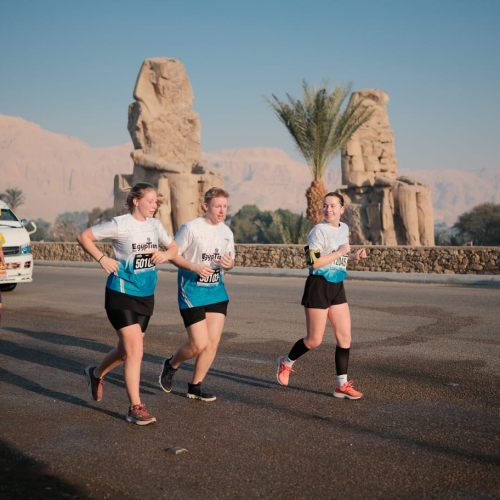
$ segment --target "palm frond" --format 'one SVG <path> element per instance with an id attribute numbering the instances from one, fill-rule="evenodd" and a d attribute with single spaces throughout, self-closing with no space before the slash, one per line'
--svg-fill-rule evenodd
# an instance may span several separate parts
<path id="1" fill-rule="evenodd" d="M 322 179 L 328 166 L 358 128 L 370 118 L 372 111 L 361 106 L 361 101 L 355 102 L 351 99 L 343 112 L 342 107 L 352 88 L 351 83 L 339 85 L 331 89 L 327 81 L 318 87 L 314 85 L 310 86 L 304 79 L 302 85 L 303 96 L 301 101 L 286 93 L 288 102 L 282 101 L 273 94 L 271 99 L 265 98 L 289 132 L 297 148 L 303 156 L 310 169 L 314 181 Z"/>

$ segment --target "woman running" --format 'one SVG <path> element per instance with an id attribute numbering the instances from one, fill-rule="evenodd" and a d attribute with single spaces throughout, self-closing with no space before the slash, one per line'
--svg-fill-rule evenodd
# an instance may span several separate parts
<path id="1" fill-rule="evenodd" d="M 349 242 L 349 226 L 339 221 L 345 209 L 343 197 L 339 193 L 329 192 L 323 200 L 323 211 L 325 219 L 311 230 L 308 236 L 307 259 L 309 266 L 309 272 L 301 304 L 305 307 L 307 333 L 306 337 L 297 341 L 287 356 L 278 357 L 277 380 L 282 385 L 288 385 L 290 372 L 295 372 L 292 368 L 295 361 L 310 350 L 319 346 L 322 342 L 327 320 L 329 318 L 335 334 L 337 344 L 335 354 L 336 376 L 336 386 L 333 395 L 338 398 L 359 399 L 364 395 L 355 390 L 352 381 L 348 381 L 347 373 L 351 340 L 351 320 L 343 283 L 346 276 L 346 267 L 348 260 L 357 260 L 366 258 L 366 251 L 363 247 L 352 254 Z"/>
<path id="2" fill-rule="evenodd" d="M 196 358 L 192 380 L 188 385 L 187 397 L 203 401 L 215 401 L 217 397 L 202 390 L 201 384 L 215 358 L 224 325 L 229 300 L 223 282 L 221 269 L 227 271 L 234 267 L 234 244 L 233 233 L 223 222 L 226 217 L 228 193 L 220 188 L 212 188 L 205 193 L 204 198 L 205 215 L 183 225 L 175 237 L 180 253 L 170 261 L 178 267 L 178 297 L 180 312 L 187 330 L 188 342 L 180 346 L 171 358 L 165 359 L 159 379 L 159 383 L 165 392 L 171 392 L 173 377 L 181 363 L 192 358 Z"/>
<path id="3" fill-rule="evenodd" d="M 102 398 L 102 388 L 104 375 L 124 362 L 124 378 L 130 405 L 126 420 L 137 425 L 149 425 L 157 420 L 147 412 L 146 407 L 141 401 L 139 390 L 141 365 L 143 354 L 143 339 L 154 308 L 154 293 L 157 280 L 156 264 L 165 263 L 177 254 L 177 245 L 158 219 L 153 218 L 160 206 L 154 186 L 147 183 L 138 183 L 131 189 L 126 202 L 130 214 L 114 217 L 109 221 L 87 229 L 78 236 L 78 241 L 85 251 L 97 261 L 108 275 L 105 294 L 105 307 L 108 318 L 118 335 L 118 343 L 116 348 L 109 352 L 98 366 L 86 366 L 85 373 L 88 383 L 88 390 L 93 399 L 99 402 Z M 114 258 L 107 257 L 96 247 L 95 242 L 104 239 L 112 239 Z M 166 252 L 157 250 L 159 244 L 166 248 Z"/>

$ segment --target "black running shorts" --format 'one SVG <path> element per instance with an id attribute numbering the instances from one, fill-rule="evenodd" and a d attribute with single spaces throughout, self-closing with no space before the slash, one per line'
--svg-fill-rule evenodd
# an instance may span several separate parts
<path id="1" fill-rule="evenodd" d="M 112 290 L 106 287 L 105 298 L 105 309 L 114 310 L 112 309 L 127 310 L 131 310 L 136 311 L 139 315 L 151 316 L 153 315 L 154 305 L 154 295 L 143 297 L 130 295 Z"/>
<path id="2" fill-rule="evenodd" d="M 146 331 L 151 315 L 152 317 L 154 306 L 154 295 L 143 297 L 139 297 L 117 292 L 106 287 L 105 298 L 105 307 L 108 318 L 115 330 L 118 330 L 138 323 L 144 333 Z"/>
<path id="3" fill-rule="evenodd" d="M 107 316 L 112 325 L 115 330 L 119 330 L 126 327 L 131 325 L 138 324 L 141 328 L 142 332 L 146 332 L 147 327 L 151 316 L 142 315 L 137 313 L 136 311 L 123 309 L 106 309 Z"/>
<path id="4" fill-rule="evenodd" d="M 304 292 L 301 303 L 304 307 L 320 309 L 327 309 L 331 306 L 335 305 L 339 305 L 347 302 L 344 286 L 343 282 L 337 283 L 333 283 L 328 281 L 321 276 L 309 275 L 306 281 Z"/>
<path id="5" fill-rule="evenodd" d="M 227 309 L 229 301 L 224 301 L 215 303 L 203 306 L 193 307 L 194 308 L 179 309 L 184 322 L 186 328 L 191 325 L 206 319 L 206 313 L 219 313 L 223 314 L 227 317 Z"/>

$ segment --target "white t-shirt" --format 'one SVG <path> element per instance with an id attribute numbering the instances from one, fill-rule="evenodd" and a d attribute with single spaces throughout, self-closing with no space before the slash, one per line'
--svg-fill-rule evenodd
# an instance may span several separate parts
<path id="1" fill-rule="evenodd" d="M 209 224 L 203 216 L 183 224 L 174 238 L 179 248 L 179 254 L 189 261 L 198 264 L 205 263 L 210 264 L 215 271 L 209 278 L 203 279 L 193 272 L 178 268 L 178 294 L 179 308 L 183 309 L 207 305 L 228 300 L 228 298 L 223 281 L 220 265 L 213 261 L 220 261 L 222 256 L 230 252 L 233 260 L 235 256 L 234 239 L 232 231 L 223 222 L 216 225 Z"/>
<path id="2" fill-rule="evenodd" d="M 158 250 L 159 243 L 165 247 L 173 241 L 172 237 L 164 228 L 159 220 L 154 218 L 148 218 L 142 222 L 137 220 L 130 213 L 112 218 L 111 220 L 91 228 L 96 240 L 112 239 L 114 257 L 119 263 L 119 270 L 109 275 L 106 286 L 112 290 L 131 295 L 143 297 L 154 295 L 157 278 L 156 267 L 151 258 L 151 250 Z"/>
<path id="3" fill-rule="evenodd" d="M 349 242 L 349 230 L 347 225 L 340 221 L 339 227 L 335 227 L 324 221 L 312 228 L 308 236 L 308 250 L 312 262 L 323 255 L 331 254 L 336 251 L 344 244 Z M 343 281 L 347 275 L 346 268 L 348 260 L 348 254 L 339 257 L 332 263 L 317 269 L 309 268 L 309 274 L 322 276 L 328 281 L 336 283 Z"/>

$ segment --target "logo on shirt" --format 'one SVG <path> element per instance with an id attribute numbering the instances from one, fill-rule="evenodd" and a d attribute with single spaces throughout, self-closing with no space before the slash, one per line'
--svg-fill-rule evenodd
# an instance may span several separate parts
<path id="1" fill-rule="evenodd" d="M 202 253 L 202 263 L 210 263 L 214 261 L 217 261 L 221 259 L 221 256 L 218 249 L 216 248 L 214 252 L 215 253 Z"/>
<path id="2" fill-rule="evenodd" d="M 132 243 L 132 251 L 135 252 L 142 252 L 150 250 L 156 250 L 158 249 L 158 245 L 152 242 L 150 237 L 148 237 L 146 242 L 144 243 Z"/>

